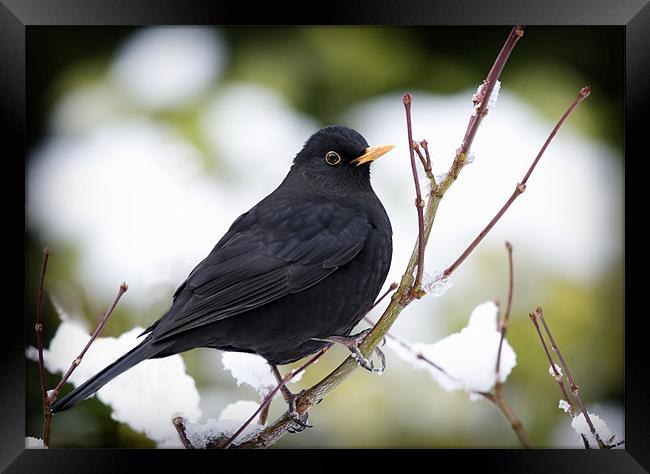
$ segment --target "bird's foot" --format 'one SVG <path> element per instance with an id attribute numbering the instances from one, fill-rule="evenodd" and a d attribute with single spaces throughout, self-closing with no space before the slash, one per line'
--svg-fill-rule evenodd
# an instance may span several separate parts
<path id="1" fill-rule="evenodd" d="M 292 423 L 287 429 L 288 432 L 293 433 L 301 432 L 308 428 L 314 427 L 311 425 L 307 424 L 308 418 L 308 412 L 301 415 L 297 409 L 297 400 L 302 393 L 297 394 L 291 394 L 289 401 L 285 398 L 289 406 L 289 415 L 292 419 Z"/>
<path id="2" fill-rule="evenodd" d="M 376 374 L 382 374 L 386 367 L 386 363 L 385 356 L 382 350 L 378 346 L 372 351 L 376 353 L 381 363 L 381 367 L 375 367 L 374 363 L 371 358 L 369 359 L 363 356 L 363 355 L 359 349 L 359 346 L 365 339 L 371 331 L 371 329 L 367 329 L 357 334 L 350 336 L 330 336 L 326 338 L 312 338 L 315 340 L 337 343 L 344 345 L 350 351 L 352 356 L 362 368 Z M 385 342 L 385 339 L 382 340 L 382 346 Z"/>
<path id="3" fill-rule="evenodd" d="M 293 422 L 286 430 L 291 433 L 301 432 L 308 428 L 314 427 L 312 425 L 307 424 L 308 418 L 308 413 L 300 414 L 297 409 L 297 401 L 302 393 L 302 391 L 298 394 L 293 394 L 284 384 L 280 390 L 285 401 L 289 408 L 288 413 Z M 271 365 L 272 370 L 277 381 L 281 384 L 282 377 L 278 369 L 275 365 Z"/>

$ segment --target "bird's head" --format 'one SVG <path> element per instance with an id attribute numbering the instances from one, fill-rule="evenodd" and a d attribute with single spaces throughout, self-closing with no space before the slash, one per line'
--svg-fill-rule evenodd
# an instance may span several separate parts
<path id="1" fill-rule="evenodd" d="M 395 145 L 387 145 L 371 147 L 363 136 L 353 129 L 338 125 L 330 125 L 319 130 L 309 138 L 300 152 L 295 157 L 291 172 L 292 174 L 301 176 L 308 184 L 329 186 L 336 190 L 341 187 L 360 186 L 370 186 L 369 169 L 371 163 L 392 149 Z"/>

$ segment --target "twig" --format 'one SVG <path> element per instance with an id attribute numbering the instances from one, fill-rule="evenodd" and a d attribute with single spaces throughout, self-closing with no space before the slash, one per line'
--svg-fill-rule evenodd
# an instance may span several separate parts
<path id="1" fill-rule="evenodd" d="M 580 394 L 579 387 L 575 382 L 563 357 L 549 329 L 544 317 L 542 307 L 537 307 L 535 311 L 535 318 L 532 320 L 540 319 L 554 351 L 557 355 L 563 370 L 567 377 L 572 392 L 579 405 L 588 425 L 600 448 L 604 448 L 607 447 L 596 430 L 590 418 L 583 400 Z"/>
<path id="2" fill-rule="evenodd" d="M 182 442 L 186 449 L 195 449 L 190 440 L 188 439 L 186 431 L 183 417 L 177 416 L 172 419 L 173 424 L 177 431 Z"/>
<path id="3" fill-rule="evenodd" d="M 128 289 L 128 285 L 126 283 L 122 283 L 119 288 L 118 292 L 113 302 L 107 311 L 103 315 L 98 325 L 80 354 L 74 359 L 70 367 L 54 389 L 50 393 L 48 397 L 48 404 L 52 404 L 56 399 L 61 389 L 74 371 L 79 365 L 85 354 L 100 333 L 104 327 L 109 317 L 110 317 L 122 296 Z"/>
<path id="4" fill-rule="evenodd" d="M 520 195 L 526 190 L 526 183 L 547 147 L 565 120 L 580 102 L 590 95 L 591 87 L 583 87 L 577 96 L 562 116 L 546 140 L 521 182 L 517 184 L 513 193 L 507 201 L 490 222 L 469 245 L 466 249 L 443 273 L 442 278 L 447 278 L 466 259 L 489 232 L 516 199 Z"/>
<path id="5" fill-rule="evenodd" d="M 513 261 L 512 254 L 512 245 L 507 241 L 505 245 L 508 255 L 508 269 L 509 278 L 507 304 L 504 314 L 499 323 L 499 328 L 501 335 L 498 348 L 496 365 L 495 370 L 495 376 L 494 397 L 489 399 L 494 403 L 508 421 L 511 427 L 524 447 L 531 448 L 532 444 L 522 424 L 508 403 L 503 392 L 503 383 L 499 380 L 500 364 L 501 359 L 503 342 L 507 331 L 512 304 L 514 283 Z"/>
<path id="6" fill-rule="evenodd" d="M 525 431 L 523 425 L 507 402 L 502 390 L 502 385 L 498 380 L 495 384 L 495 392 L 494 394 L 487 392 L 478 392 L 497 407 L 508 421 L 511 427 L 524 447 L 528 448 L 532 448 L 532 444 Z"/>
<path id="7" fill-rule="evenodd" d="M 266 406 L 260 413 L 258 421 L 258 424 L 262 425 L 266 425 L 266 424 L 268 418 L 269 410 L 271 405 L 270 403 L 266 405 Z M 267 396 L 269 395 L 268 393 Z"/>
<path id="8" fill-rule="evenodd" d="M 454 378 L 442 368 L 422 354 L 421 352 L 417 351 L 405 341 L 398 337 L 393 335 L 389 332 L 386 332 L 385 337 L 394 341 L 413 354 L 418 359 L 442 372 L 449 377 Z M 387 291 L 379 298 L 377 300 L 370 309 L 372 309 L 380 303 L 386 296 L 397 288 L 397 283 L 392 283 Z M 365 315 L 363 319 L 373 327 L 377 324 L 377 323 Z"/>
<path id="9" fill-rule="evenodd" d="M 51 406 L 57 398 L 59 392 L 81 361 L 86 352 L 94 341 L 103 328 L 108 318 L 112 313 L 123 294 L 127 291 L 128 287 L 126 283 L 122 283 L 115 299 L 108 311 L 103 316 L 90 339 L 78 357 L 74 359 L 70 367 L 53 390 L 48 393 L 46 392 L 44 404 L 44 413 L 45 419 L 44 423 L 43 440 L 45 445 L 49 447 L 50 428 L 53 417 L 51 410 Z M 39 365 L 42 365 L 42 339 L 39 343 Z"/>
<path id="10" fill-rule="evenodd" d="M 524 26 L 520 25 L 516 25 L 512 29 L 503 47 L 486 78 L 481 88 L 479 101 L 476 105 L 475 112 L 471 117 L 462 145 L 456 156 L 461 156 L 463 161 L 468 154 L 481 121 L 487 113 L 487 109 L 490 97 L 498 79 L 513 49 L 517 42 L 523 35 Z"/>
<path id="11" fill-rule="evenodd" d="M 421 146 L 425 153 L 426 158 L 426 162 L 424 166 L 424 169 L 426 173 L 431 173 L 432 171 L 432 164 L 428 147 L 428 142 L 425 138 L 418 144 Z"/>
<path id="12" fill-rule="evenodd" d="M 41 388 L 44 418 L 44 422 L 43 441 L 45 446 L 49 447 L 49 430 L 51 413 L 48 413 L 49 409 L 47 401 L 47 394 L 43 353 L 43 343 L 42 332 L 43 328 L 42 321 L 42 299 L 44 291 L 44 283 L 50 251 L 46 246 L 43 251 L 43 258 L 40 273 L 38 294 L 37 297 L 36 318 L 35 329 L 38 353 L 38 360 L 40 383 Z"/>
<path id="13" fill-rule="evenodd" d="M 412 142 L 412 147 L 417 154 L 420 161 L 426 173 L 427 171 L 431 172 L 431 169 L 427 170 L 427 165 L 428 167 L 427 161 L 425 157 L 420 150 L 420 144 L 415 141 Z"/>
<path id="14" fill-rule="evenodd" d="M 388 332 L 385 337 L 392 340 L 410 352 L 418 359 L 434 368 L 443 373 L 450 378 L 453 379 L 455 378 L 448 373 L 440 366 L 435 363 L 420 352 L 416 350 L 406 341 Z M 376 323 L 366 316 L 364 320 L 373 326 Z"/>
<path id="15" fill-rule="evenodd" d="M 424 235 L 425 231 L 424 226 L 424 209 L 425 203 L 422 197 L 414 153 L 417 146 L 412 137 L 411 108 L 412 96 L 409 92 L 403 94 L 403 103 L 405 108 L 407 129 L 407 135 L 409 147 L 410 160 L 416 195 L 415 205 L 417 210 L 418 222 L 418 253 L 417 274 L 411 292 L 417 298 L 421 297 L 426 293 L 421 290 L 422 275 L 423 275 L 425 244 Z"/>
<path id="16" fill-rule="evenodd" d="M 512 247 L 509 241 L 505 245 L 508 253 L 509 271 L 509 276 L 508 299 L 505 313 L 499 324 L 501 336 L 498 348 L 496 367 L 497 383 L 500 369 L 500 363 L 502 351 L 502 347 L 509 322 L 509 317 L 512 305 L 513 289 L 513 270 Z"/>
<path id="17" fill-rule="evenodd" d="M 390 286 L 373 304 L 369 309 L 368 312 L 369 312 L 373 309 L 379 304 L 391 293 L 396 290 L 398 286 L 397 283 L 393 282 Z M 363 317 L 368 321 L 369 321 L 367 317 Z M 371 324 L 374 326 L 374 323 Z"/>
<path id="18" fill-rule="evenodd" d="M 432 164 L 428 148 L 428 143 L 426 139 L 424 139 L 418 143 L 414 141 L 413 144 L 414 149 L 417 154 L 424 169 L 425 174 L 432 184 L 432 188 L 430 194 L 434 191 L 433 190 L 437 185 L 435 178 L 432 171 Z M 423 149 L 425 154 L 423 155 L 420 149 L 421 148 Z"/>
<path id="19" fill-rule="evenodd" d="M 554 378 L 557 382 L 563 398 L 569 405 L 569 412 L 572 417 L 576 416 L 575 410 L 564 384 L 562 374 L 557 369 L 557 367 L 547 345 L 537 321 L 537 317 L 535 312 L 528 314 L 535 327 L 548 360 L 549 360 L 550 365 Z M 588 445 L 585 438 L 586 445 Z"/>
<path id="20" fill-rule="evenodd" d="M 379 344 L 403 309 L 415 298 L 412 292 L 414 277 L 414 271 L 418 261 L 420 242 L 416 242 L 397 291 L 392 297 L 390 303 L 373 329 L 360 345 L 361 353 L 366 356 Z M 456 179 L 465 162 L 465 157 L 481 122 L 482 113 L 479 117 L 471 116 L 461 148 L 462 153 L 457 153 L 453 162 L 444 180 L 436 186 L 431 188 L 431 194 L 424 213 L 424 233 L 418 237 L 426 246 L 440 201 Z M 350 375 L 357 367 L 357 362 L 349 356 L 341 365 L 314 386 L 299 395 L 296 404 L 296 408 L 299 414 L 303 414 L 324 398 Z M 489 97 L 504 66 L 517 41 L 523 35 L 523 26 L 514 26 L 484 84 L 484 101 L 489 101 Z M 286 433 L 286 429 L 293 421 L 288 411 L 282 416 L 258 435 L 255 440 L 248 441 L 239 446 L 253 447 L 266 446 L 276 441 Z"/>

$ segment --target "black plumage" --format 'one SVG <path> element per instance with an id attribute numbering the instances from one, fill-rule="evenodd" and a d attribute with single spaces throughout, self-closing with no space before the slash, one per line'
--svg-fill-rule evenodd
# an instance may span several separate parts
<path id="1" fill-rule="evenodd" d="M 272 364 L 291 363 L 319 350 L 328 343 L 311 339 L 348 335 L 374 302 L 388 273 L 392 254 L 392 232 L 389 218 L 370 184 L 369 163 L 393 147 L 370 147 L 360 134 L 346 126 L 328 126 L 311 136 L 297 155 L 288 174 L 278 188 L 235 221 L 206 258 L 198 264 L 176 291 L 170 309 L 141 335 L 146 335 L 141 344 L 61 399 L 52 408 L 53 412 L 65 410 L 93 394 L 107 382 L 145 359 L 169 356 L 198 347 L 206 347 L 259 354 Z"/>

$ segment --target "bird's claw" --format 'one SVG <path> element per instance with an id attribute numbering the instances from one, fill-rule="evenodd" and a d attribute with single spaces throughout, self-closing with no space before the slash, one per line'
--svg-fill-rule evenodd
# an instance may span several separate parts
<path id="1" fill-rule="evenodd" d="M 383 352 L 378 346 L 374 349 L 369 358 L 364 357 L 359 348 L 359 346 L 365 339 L 371 331 L 370 327 L 353 336 L 332 336 L 325 338 L 312 338 L 315 340 L 338 343 L 343 345 L 349 349 L 353 358 L 355 359 L 359 366 L 372 373 L 378 374 L 382 374 L 386 367 L 386 360 Z M 381 363 L 381 367 L 375 367 L 372 356 L 375 352 Z M 383 338 L 381 345 L 385 345 L 385 338 Z"/>
<path id="2" fill-rule="evenodd" d="M 355 359 L 359 366 L 372 373 L 380 375 L 383 373 L 386 367 L 386 361 L 385 356 L 382 350 L 378 346 L 373 350 L 373 354 L 376 353 L 381 363 L 381 367 L 375 367 L 373 360 L 364 357 L 359 350 L 360 349 L 353 350 L 351 356 Z"/>
<path id="3" fill-rule="evenodd" d="M 290 401 L 288 402 L 289 406 L 289 415 L 292 420 L 292 424 L 287 427 L 287 431 L 290 433 L 296 433 L 304 431 L 307 427 L 308 429 L 314 426 L 307 424 L 308 418 L 308 411 L 302 415 L 297 411 L 296 401 L 299 395 L 292 394 Z"/>

